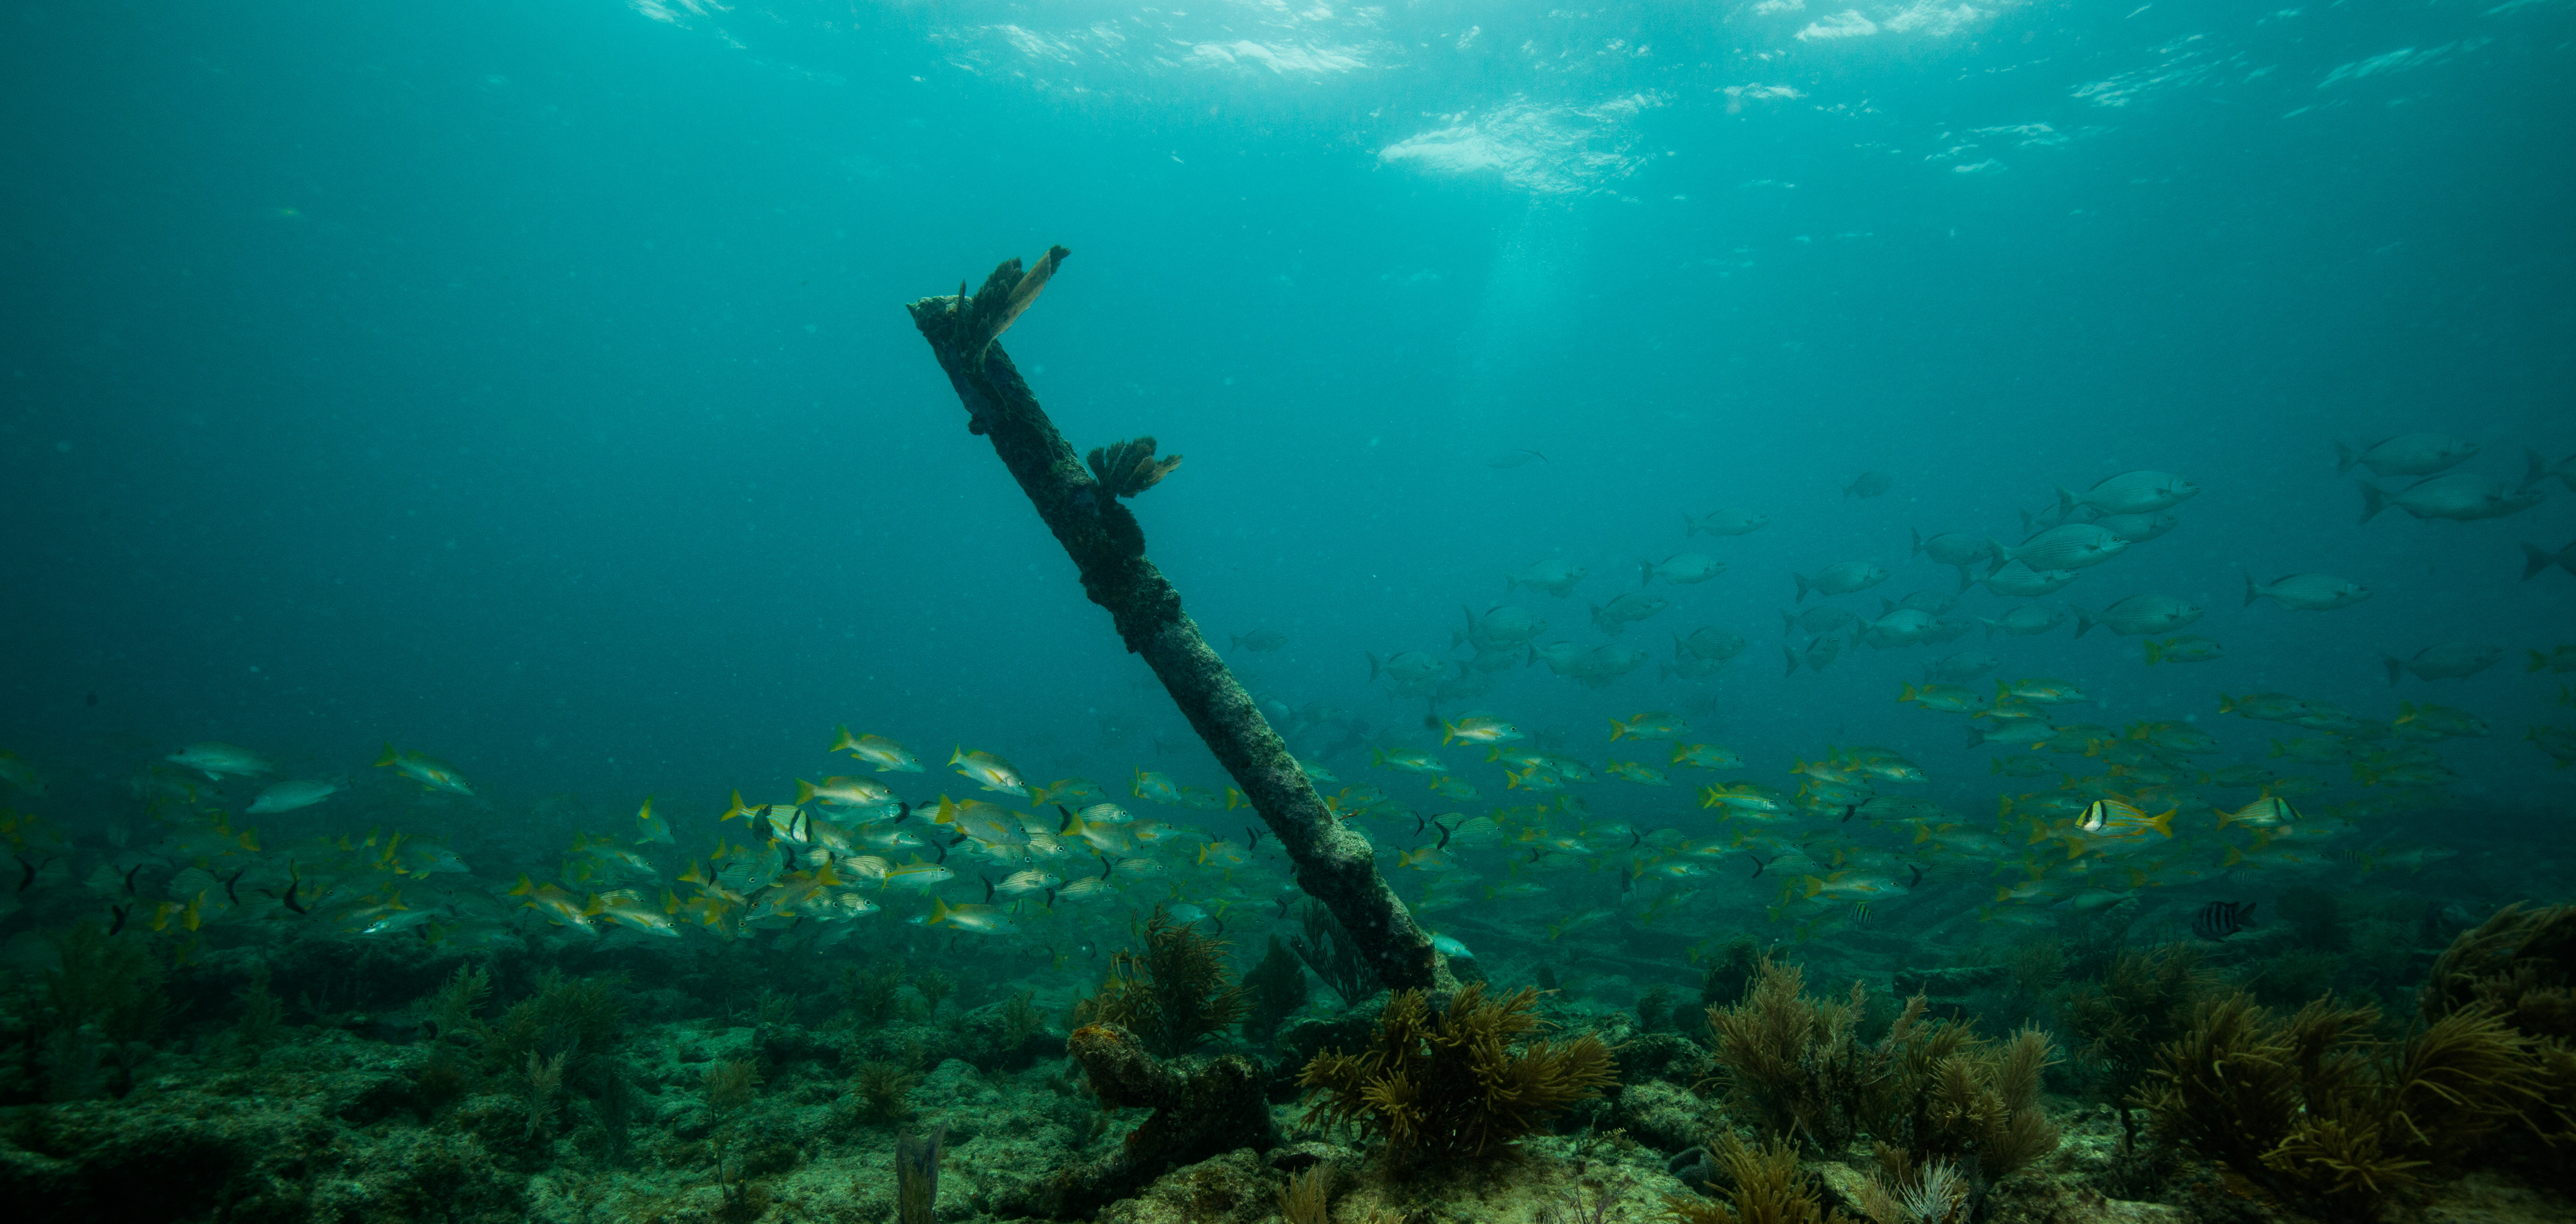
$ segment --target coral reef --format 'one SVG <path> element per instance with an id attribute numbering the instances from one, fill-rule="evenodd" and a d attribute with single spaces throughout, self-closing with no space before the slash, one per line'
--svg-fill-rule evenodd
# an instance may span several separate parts
<path id="1" fill-rule="evenodd" d="M 1384 1142 L 1388 1157 L 1398 1166 L 1473 1158 L 1541 1130 L 1552 1115 L 1574 1102 L 1595 1097 L 1614 1082 L 1610 1048 L 1589 1033 L 1561 1045 L 1530 1038 L 1546 1024 L 1532 1012 L 1538 992 L 1527 988 L 1500 999 L 1489 999 L 1482 984 L 1463 989 L 1437 1015 L 1420 992 L 1399 992 L 1389 1001 L 1371 1045 L 1356 1055 L 1328 1049 L 1306 1064 L 1299 1082 L 1315 1100 L 1310 1115 L 1337 1123 L 1356 1123 L 1366 1135 Z"/>
<path id="2" fill-rule="evenodd" d="M 1112 1201 L 1131 1196 L 1163 1174 L 1239 1148 L 1265 1150 L 1275 1144 L 1275 1133 L 1257 1070 L 1237 1055 L 1171 1065 L 1156 1056 L 1137 1036 L 1114 1024 L 1096 1023 L 1077 1030 L 1068 1040 L 1068 1051 L 1085 1071 L 1092 1091 L 1105 1109 L 1149 1108 L 1155 1111 L 1108 1156 L 1061 1167 L 1041 1180 L 1000 1196 L 999 1206 L 1006 1210 L 1058 1217 L 1089 1213 Z"/>
<path id="3" fill-rule="evenodd" d="M 1926 997 L 1915 995 L 1874 1044 L 1859 1037 L 1868 995 L 1857 981 L 1844 1001 L 1805 995 L 1802 970 L 1764 961 L 1749 994 L 1734 1008 L 1711 1008 L 1707 1021 L 1732 1112 L 1777 1140 L 1833 1154 L 1868 1132 L 1890 1182 L 1911 1194 L 1922 1185 L 1922 1171 L 1937 1164 L 1953 1172 L 1972 1211 L 1990 1187 L 2055 1149 L 2060 1135 L 2040 1100 L 2041 1073 L 2055 1058 L 2055 1045 L 2042 1031 L 2027 1028 L 2003 1042 L 1980 1039 L 1970 1024 L 1925 1018 Z"/>
<path id="4" fill-rule="evenodd" d="M 2501 908 L 2482 925 L 2459 936 L 2437 959 L 2421 995 L 2420 1008 L 2428 1020 L 2437 1020 L 2474 1007 L 2485 1007 L 2522 1032 L 2563 1043 L 2576 1042 L 2576 906 L 2557 906 L 2531 910 L 2514 903 Z"/>
<path id="5" fill-rule="evenodd" d="M 1086 1020 L 1128 1030 L 1158 1056 L 1171 1057 L 1189 1052 L 1240 1020 L 1251 1003 L 1226 962 L 1224 941 L 1198 932 L 1192 924 L 1176 921 L 1159 905 L 1146 922 L 1144 953 L 1123 950 L 1113 955 L 1107 977 L 1097 993 L 1083 1008 Z"/>
<path id="6" fill-rule="evenodd" d="M 2114 1104 L 2131 1147 L 2135 1138 L 2131 1098 L 2154 1064 L 2158 1050 L 2180 1038 L 2191 1022 L 2191 1004 L 2215 983 L 2192 945 L 2177 944 L 2146 951 L 2124 950 L 2113 957 L 2100 979 L 2073 987 L 2064 1000 L 2063 1014 L 2067 1027 L 2084 1043 L 2079 1053 L 2097 1074 L 2103 1095 Z"/>
<path id="7" fill-rule="evenodd" d="M 1712 1150 L 1715 1177 L 1707 1186 L 1725 1195 L 1723 1203 L 1676 1195 L 1667 1201 L 1671 1216 L 1684 1224 L 1860 1224 L 1848 1215 L 1822 1205 L 1817 1177 L 1801 1165 L 1796 1144 L 1783 1138 L 1759 1147 L 1748 1146 L 1729 1132 L 1722 1132 Z"/>
<path id="8" fill-rule="evenodd" d="M 2458 1164 L 2480 1138 L 2515 1124 L 2552 1137 L 2572 1129 L 2565 1096 L 2548 1096 L 2555 1072 L 2549 1043 L 2511 1029 L 2482 1006 L 2464 1007 L 2418 1028 L 2401 1044 L 2374 1040 L 2378 1010 L 2321 998 L 2282 1019 L 2240 991 L 2197 1004 L 2188 1032 L 2160 1049 L 2151 1079 L 2141 1091 L 2156 1139 L 2223 1164 L 2231 1175 L 2296 1208 L 2340 1220 L 2379 1219 L 2408 1189 Z"/>

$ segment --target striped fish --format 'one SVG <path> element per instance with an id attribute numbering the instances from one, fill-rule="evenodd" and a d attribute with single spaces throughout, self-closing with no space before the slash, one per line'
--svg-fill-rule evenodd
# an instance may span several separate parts
<path id="1" fill-rule="evenodd" d="M 2258 903 L 2241 903 L 2220 901 L 2211 903 L 2197 912 L 2192 921 L 2192 930 L 2196 936 L 2214 941 L 2222 940 L 2252 925 L 2252 913 Z"/>

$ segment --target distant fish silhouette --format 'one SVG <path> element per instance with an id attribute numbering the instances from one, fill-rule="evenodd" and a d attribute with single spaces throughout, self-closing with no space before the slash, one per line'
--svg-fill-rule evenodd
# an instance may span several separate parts
<path id="1" fill-rule="evenodd" d="M 2196 936 L 2214 941 L 2222 940 L 2252 925 L 2251 915 L 2257 903 L 2213 902 L 2197 912 L 2192 921 L 2192 930 Z"/>
<path id="2" fill-rule="evenodd" d="M 1881 496 L 1892 487 L 1892 477 L 1882 472 L 1864 472 L 1843 490 L 1847 500 L 1855 496 L 1865 499 Z"/>
<path id="3" fill-rule="evenodd" d="M 1513 449 L 1496 453 L 1486 458 L 1485 463 L 1488 467 L 1497 469 L 1514 468 L 1524 465 L 1534 457 L 1542 463 L 1548 462 L 1542 453 L 1527 449 Z"/>

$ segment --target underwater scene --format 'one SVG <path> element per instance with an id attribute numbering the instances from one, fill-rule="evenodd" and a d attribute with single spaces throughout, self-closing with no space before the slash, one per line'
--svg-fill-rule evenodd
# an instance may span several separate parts
<path id="1" fill-rule="evenodd" d="M 550 1224 L 1767 1224 L 2576 1222 L 2576 2 L 2109 5 L 1751 0 L 1690 4 L 593 0 L 144 8 L 0 0 L 0 302 L 0 626 L 0 1200 L 10 1221 Z"/>

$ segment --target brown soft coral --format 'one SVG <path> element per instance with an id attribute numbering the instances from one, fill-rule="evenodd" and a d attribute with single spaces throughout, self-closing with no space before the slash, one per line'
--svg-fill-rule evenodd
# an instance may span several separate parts
<path id="1" fill-rule="evenodd" d="M 1384 1141 L 1390 1158 L 1399 1164 L 1472 1158 L 1542 1130 L 1550 1117 L 1575 1101 L 1596 1097 L 1616 1080 L 1609 1048 L 1589 1033 L 1563 1045 L 1530 1038 L 1546 1023 L 1531 1012 L 1539 992 L 1527 988 L 1498 1000 L 1488 999 L 1481 983 L 1457 993 L 1445 1011 L 1435 1014 L 1421 992 L 1400 992 L 1391 997 L 1371 1046 L 1355 1055 L 1328 1049 L 1309 1062 L 1299 1079 L 1310 1097 L 1321 1096 L 1310 1112 L 1331 1122 L 1347 1122 Z"/>

